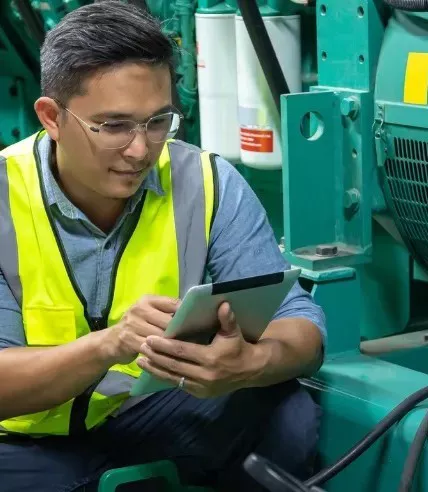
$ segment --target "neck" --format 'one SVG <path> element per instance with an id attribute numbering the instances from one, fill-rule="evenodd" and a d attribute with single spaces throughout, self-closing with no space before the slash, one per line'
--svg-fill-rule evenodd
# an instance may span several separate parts
<path id="1" fill-rule="evenodd" d="M 95 193 L 91 190 L 82 186 L 81 183 L 77 182 L 73 176 L 65 171 L 66 167 L 60 165 L 62 157 L 58 151 L 52 153 L 52 170 L 59 185 L 69 200 L 80 210 L 87 216 L 89 220 L 101 230 L 106 233 L 110 232 L 125 208 L 127 199 L 117 199 L 107 198 Z"/>

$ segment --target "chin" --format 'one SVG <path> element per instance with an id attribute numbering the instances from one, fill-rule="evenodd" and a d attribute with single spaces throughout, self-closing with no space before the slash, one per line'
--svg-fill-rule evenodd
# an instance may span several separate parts
<path id="1" fill-rule="evenodd" d="M 123 186 L 119 186 L 111 187 L 108 189 L 104 190 L 104 193 L 102 193 L 106 198 L 117 199 L 123 200 L 131 198 L 138 190 L 140 186 L 141 185 Z"/>
<path id="2" fill-rule="evenodd" d="M 131 197 L 137 192 L 145 178 L 145 175 L 138 178 L 140 179 L 117 179 L 106 182 L 102 194 L 107 198 L 115 199 L 119 199 L 123 200 Z"/>

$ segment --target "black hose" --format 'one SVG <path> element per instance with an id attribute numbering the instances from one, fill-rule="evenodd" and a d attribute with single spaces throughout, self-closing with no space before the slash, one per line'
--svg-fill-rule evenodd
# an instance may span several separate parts
<path id="1" fill-rule="evenodd" d="M 283 73 L 259 10 L 256 0 L 236 0 L 250 38 L 265 76 L 279 114 L 281 107 L 281 95 L 290 93 L 289 87 Z"/>
<path id="2" fill-rule="evenodd" d="M 255 453 L 251 453 L 246 459 L 244 463 L 244 468 L 251 477 L 265 489 L 271 492 L 310 492 L 310 489 L 294 477 L 286 472 L 275 464 L 263 457 Z"/>
<path id="3" fill-rule="evenodd" d="M 411 489 L 418 462 L 421 456 L 428 433 L 428 412 L 427 412 L 418 428 L 414 439 L 408 453 L 401 477 L 398 492 L 409 492 Z"/>
<path id="4" fill-rule="evenodd" d="M 43 44 L 45 33 L 43 22 L 38 13 L 34 11 L 29 1 L 30 0 L 15 0 L 15 5 L 28 29 L 30 33 L 35 40 L 40 46 Z"/>
<path id="5" fill-rule="evenodd" d="M 340 458 L 337 462 L 321 471 L 306 481 L 305 485 L 309 487 L 321 485 L 335 476 L 354 461 L 372 445 L 394 424 L 402 418 L 419 403 L 428 398 L 428 387 L 425 387 L 420 390 L 412 394 L 396 407 L 347 453 Z"/>
<path id="6" fill-rule="evenodd" d="M 402 10 L 419 12 L 428 11 L 428 0 L 384 0 L 384 3 L 394 8 Z"/>

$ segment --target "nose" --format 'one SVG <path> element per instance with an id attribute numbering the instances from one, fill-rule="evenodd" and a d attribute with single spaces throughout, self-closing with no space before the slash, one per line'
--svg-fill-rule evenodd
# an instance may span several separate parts
<path id="1" fill-rule="evenodd" d="M 140 131 L 136 131 L 136 132 L 132 140 L 123 152 L 124 156 L 132 158 L 136 160 L 143 160 L 147 156 L 148 152 L 147 138 L 146 134 L 144 130 Z"/>

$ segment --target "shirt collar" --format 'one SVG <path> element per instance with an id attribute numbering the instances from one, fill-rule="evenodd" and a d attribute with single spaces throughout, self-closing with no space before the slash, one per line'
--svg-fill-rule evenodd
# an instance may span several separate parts
<path id="1" fill-rule="evenodd" d="M 42 174 L 42 179 L 48 203 L 50 207 L 56 204 L 63 215 L 73 219 L 78 217 L 81 213 L 70 201 L 65 195 L 59 186 L 53 174 L 51 166 L 52 162 L 52 155 L 53 143 L 48 135 L 44 135 L 38 143 L 38 149 Z M 158 168 L 156 165 L 150 172 L 140 187 L 128 202 L 129 211 L 132 213 L 142 198 L 145 190 L 150 190 L 161 196 L 165 194 L 160 180 Z"/>

